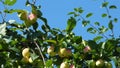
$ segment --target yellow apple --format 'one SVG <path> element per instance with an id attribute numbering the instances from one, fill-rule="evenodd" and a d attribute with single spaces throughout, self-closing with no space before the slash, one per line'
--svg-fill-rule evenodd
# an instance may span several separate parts
<path id="1" fill-rule="evenodd" d="M 104 64 L 105 64 L 103 60 L 101 59 L 100 59 L 96 61 L 96 64 L 97 68 L 103 68 Z"/>
<path id="2" fill-rule="evenodd" d="M 22 53 L 23 57 L 28 58 L 29 58 L 30 55 L 29 48 L 24 48 L 26 49 L 23 49 Z"/>
<path id="3" fill-rule="evenodd" d="M 66 62 L 62 62 L 60 66 L 60 68 L 69 68 L 69 64 Z"/>
<path id="4" fill-rule="evenodd" d="M 28 63 L 29 62 L 29 58 L 27 58 L 23 57 L 21 61 L 25 63 Z"/>
<path id="5" fill-rule="evenodd" d="M 47 53 L 51 56 L 55 56 L 56 54 L 56 52 L 54 52 L 54 46 L 50 46 L 47 50 Z"/>
<path id="6" fill-rule="evenodd" d="M 58 55 L 61 57 L 66 57 L 67 56 L 67 52 L 66 48 L 60 48 L 60 52 L 59 50 Z"/>
<path id="7" fill-rule="evenodd" d="M 33 61 L 31 57 L 29 59 L 29 63 L 33 63 Z"/>

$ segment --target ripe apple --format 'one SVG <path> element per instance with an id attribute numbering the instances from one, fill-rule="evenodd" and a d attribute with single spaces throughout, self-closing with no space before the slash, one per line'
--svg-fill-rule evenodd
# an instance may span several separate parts
<path id="1" fill-rule="evenodd" d="M 24 48 L 26 49 L 23 49 L 22 53 L 23 57 L 28 58 L 29 58 L 30 55 L 29 48 Z"/>
<path id="2" fill-rule="evenodd" d="M 33 63 L 33 61 L 31 57 L 29 59 L 29 63 Z"/>
<path id="3" fill-rule="evenodd" d="M 56 54 L 56 52 L 54 52 L 54 46 L 50 46 L 47 50 L 47 53 L 51 56 L 55 56 Z"/>
<path id="4" fill-rule="evenodd" d="M 69 64 L 66 62 L 62 62 L 60 66 L 60 68 L 69 68 Z"/>
<path id="5" fill-rule="evenodd" d="M 58 55 L 61 57 L 66 57 L 67 53 L 67 52 L 66 48 L 60 48 L 60 52 L 59 50 Z"/>
<path id="6" fill-rule="evenodd" d="M 34 13 L 30 13 L 28 16 L 28 19 L 32 21 L 32 20 L 36 20 L 37 17 L 36 16 Z"/>
<path id="7" fill-rule="evenodd" d="M 27 58 L 23 57 L 21 61 L 25 63 L 28 63 L 29 62 L 29 58 Z"/>
<path id="8" fill-rule="evenodd" d="M 72 53 L 70 49 L 67 49 L 66 52 L 66 57 L 68 57 L 72 55 Z"/>
<path id="9" fill-rule="evenodd" d="M 103 68 L 104 64 L 104 61 L 101 59 L 100 59 L 96 61 L 96 64 L 97 68 Z"/>
<path id="10" fill-rule="evenodd" d="M 83 49 L 84 53 L 86 53 L 90 51 L 91 51 L 91 50 L 90 46 L 85 46 L 84 51 Z"/>
<path id="11" fill-rule="evenodd" d="M 75 65 L 72 64 L 71 66 L 70 64 L 70 68 L 75 68 Z"/>

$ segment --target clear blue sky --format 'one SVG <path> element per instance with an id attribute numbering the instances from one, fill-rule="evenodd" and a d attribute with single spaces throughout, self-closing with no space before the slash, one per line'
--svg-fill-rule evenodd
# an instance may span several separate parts
<path id="1" fill-rule="evenodd" d="M 43 12 L 43 16 L 47 18 L 48 22 L 48 23 L 52 28 L 56 28 L 65 29 L 67 24 L 67 21 L 70 16 L 68 15 L 67 14 L 72 11 L 73 11 L 74 8 L 82 7 L 84 9 L 84 13 L 82 15 L 84 18 L 86 14 L 90 12 L 93 12 L 93 16 L 87 19 L 88 20 L 90 20 L 92 24 L 93 23 L 97 21 L 99 21 L 101 24 L 106 26 L 106 28 L 109 20 L 106 18 L 101 18 L 101 14 L 103 13 L 107 13 L 106 12 L 105 8 L 101 8 L 101 4 L 103 3 L 103 0 L 78 0 L 80 1 L 76 0 L 68 0 L 70 1 L 66 0 L 36 0 L 38 5 L 39 3 L 42 6 L 41 11 Z M 93 39 L 93 38 L 95 35 L 90 34 L 86 32 L 86 27 L 83 28 L 80 21 L 79 23 L 78 21 L 77 25 L 73 31 L 74 31 L 76 35 L 80 35 L 85 39 Z M 120 4 L 119 5 L 120 1 L 120 0 L 109 0 L 109 5 L 113 5 L 113 4 L 117 5 L 117 9 L 113 10 L 110 10 L 110 14 L 114 17 L 120 18 L 120 6 L 119 8 Z M 17 0 L 17 3 L 11 8 L 17 8 L 30 10 L 30 8 L 24 6 L 26 0 Z M 118 23 L 114 24 L 115 25 L 115 29 L 114 31 L 117 38 L 118 36 L 119 34 L 120 36 L 120 32 L 117 32 L 120 30 L 119 26 L 120 24 L 118 20 Z M 16 19 L 16 17 L 14 16 L 8 16 L 8 20 L 11 19 Z M 0 11 L 2 8 L 3 7 L 0 7 Z M 106 35 L 108 36 L 109 34 L 108 35 L 109 31 Z"/>
<path id="2" fill-rule="evenodd" d="M 107 26 L 108 22 L 108 19 L 104 18 L 101 18 L 101 14 L 103 13 L 107 13 L 106 12 L 105 8 L 101 8 L 101 3 L 102 5 L 103 0 L 35 0 L 38 1 L 37 4 L 41 4 L 42 7 L 41 10 L 43 12 L 43 16 L 47 18 L 48 22 L 48 23 L 52 28 L 56 28 L 65 29 L 67 24 L 67 21 L 70 16 L 66 15 L 70 12 L 73 11 L 74 8 L 82 7 L 84 9 L 84 13 L 81 15 L 84 17 L 86 16 L 84 15 L 90 12 L 93 12 L 94 13 L 92 17 L 87 19 L 88 20 L 92 21 L 90 22 L 92 23 L 98 21 L 102 24 L 106 26 Z M 76 28 L 72 31 L 74 31 L 76 35 L 80 35 L 85 39 L 91 39 L 95 36 L 86 32 L 86 28 L 83 28 L 81 24 L 81 22 L 78 22 Z M 110 10 L 110 14 L 114 17 L 118 17 L 116 18 L 120 19 L 120 0 L 106 0 L 109 1 L 109 4 L 112 5 L 114 4 L 117 5 L 117 9 L 115 10 Z M 28 8 L 24 7 L 24 4 L 26 0 L 17 0 L 17 3 L 11 8 L 17 8 L 30 10 L 30 8 Z M 117 38 L 119 34 L 120 36 L 120 31 L 119 33 L 120 27 L 120 21 L 117 22 L 119 23 L 114 24 L 115 26 L 115 31 L 114 29 L 115 35 Z M 11 19 L 15 19 L 17 18 L 13 15 L 14 16 L 8 16 L 8 20 Z M 0 10 L 4 9 L 3 8 L 1 5 Z M 109 35 L 109 31 L 106 35 L 108 36 Z"/>

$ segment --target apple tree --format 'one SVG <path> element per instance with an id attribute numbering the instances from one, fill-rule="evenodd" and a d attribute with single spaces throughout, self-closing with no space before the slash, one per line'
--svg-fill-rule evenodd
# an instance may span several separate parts
<path id="1" fill-rule="evenodd" d="M 65 29 L 63 30 L 58 29 L 60 28 L 51 28 L 48 24 L 47 20 L 43 15 L 41 11 L 41 6 L 35 4 L 39 1 L 35 0 L 26 0 L 26 3 L 21 6 L 25 6 L 31 10 L 27 10 L 18 8 L 12 8 L 12 6 L 18 1 L 16 0 L 0 0 L 1 7 L 2 5 L 4 10 L 0 10 L 1 17 L 0 24 L 0 67 L 3 68 L 113 68 L 113 66 L 117 67 L 118 68 L 120 67 L 120 37 L 115 37 L 114 34 L 114 24 L 118 22 L 118 18 L 114 18 L 109 12 L 113 9 L 117 9 L 117 6 L 109 4 L 109 1 L 104 0 L 102 4 L 102 8 L 105 8 L 107 12 L 102 14 L 101 17 L 109 19 L 108 26 L 108 27 L 105 26 L 98 21 L 97 21 L 93 23 L 88 19 L 94 14 L 90 12 L 84 16 L 80 15 L 85 11 L 82 7 L 78 8 L 73 8 L 75 9 L 67 14 L 71 17 L 67 20 L 67 25 Z M 77 23 L 81 23 L 86 29 L 87 27 L 87 32 L 95 35 L 95 37 L 91 40 L 85 40 L 80 36 L 75 35 L 73 31 Z M 8 16 L 15 16 L 17 20 L 12 20 L 7 17 Z M 106 32 L 112 33 L 108 36 L 105 36 Z"/>

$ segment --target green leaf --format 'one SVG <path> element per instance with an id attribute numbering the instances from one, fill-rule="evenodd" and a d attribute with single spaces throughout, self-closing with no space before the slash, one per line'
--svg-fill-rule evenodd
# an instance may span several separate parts
<path id="1" fill-rule="evenodd" d="M 114 5 L 112 5 L 108 7 L 110 8 L 108 9 L 114 9 L 118 8 Z"/>
<path id="2" fill-rule="evenodd" d="M 76 22 L 75 18 L 71 17 L 69 20 L 68 18 L 66 30 L 67 32 L 71 32 L 74 28 L 76 26 Z"/>
<path id="3" fill-rule="evenodd" d="M 38 26 L 38 22 L 37 22 L 32 25 L 34 30 L 37 30 Z"/>
<path id="4" fill-rule="evenodd" d="M 102 16 L 103 18 L 107 16 L 108 15 L 104 13 L 103 15 L 102 13 Z"/>
<path id="5" fill-rule="evenodd" d="M 107 40 L 105 45 L 105 49 L 108 53 L 109 52 L 113 51 L 115 46 L 116 46 L 116 41 L 114 40 Z"/>
<path id="6" fill-rule="evenodd" d="M 98 36 L 94 38 L 94 42 L 95 40 L 96 42 L 101 40 L 103 37 L 102 36 Z"/>
<path id="7" fill-rule="evenodd" d="M 58 43 L 54 40 L 45 40 L 49 43 L 53 43 L 55 44 Z"/>
<path id="8" fill-rule="evenodd" d="M 84 27 L 88 25 L 90 22 L 91 21 L 87 21 L 83 20 L 82 23 L 83 28 Z"/>
<path id="9" fill-rule="evenodd" d="M 118 20 L 117 18 L 114 18 L 114 21 L 115 23 L 119 21 Z"/>
<path id="10" fill-rule="evenodd" d="M 86 16 L 86 18 L 88 18 L 92 16 L 94 14 L 92 13 L 88 13 Z"/>
<path id="11" fill-rule="evenodd" d="M 52 60 L 47 60 L 46 63 L 46 67 L 48 67 L 52 66 Z"/>
<path id="12" fill-rule="evenodd" d="M 5 4 L 11 6 L 15 4 L 17 0 L 5 0 L 4 3 Z"/>
<path id="13" fill-rule="evenodd" d="M 110 3 L 108 2 L 104 2 L 103 4 L 102 2 L 102 7 L 108 7 L 106 6 Z"/>
<path id="14" fill-rule="evenodd" d="M 80 36 L 76 36 L 73 38 L 74 42 L 78 44 L 82 42 L 82 37 Z"/>
<path id="15" fill-rule="evenodd" d="M 0 39 L 1 37 L 1 36 L 5 36 L 6 34 L 6 23 L 2 24 L 0 24 Z"/>
<path id="16" fill-rule="evenodd" d="M 109 29 L 113 30 L 113 24 L 111 20 L 108 25 Z"/>
<path id="17" fill-rule="evenodd" d="M 75 14 L 75 12 L 69 12 L 68 15 Z"/>
<path id="18" fill-rule="evenodd" d="M 98 22 L 93 23 L 98 26 L 100 26 L 100 23 Z"/>
<path id="19" fill-rule="evenodd" d="M 94 34 L 96 33 L 96 30 L 93 28 L 91 27 L 87 29 L 87 32 Z"/>

